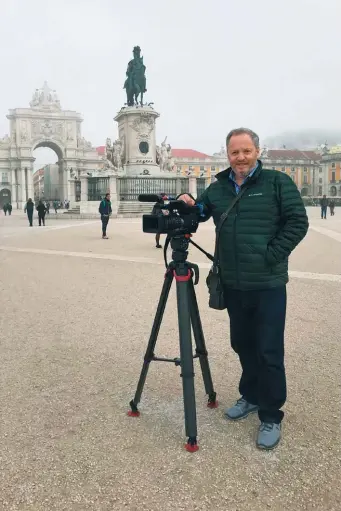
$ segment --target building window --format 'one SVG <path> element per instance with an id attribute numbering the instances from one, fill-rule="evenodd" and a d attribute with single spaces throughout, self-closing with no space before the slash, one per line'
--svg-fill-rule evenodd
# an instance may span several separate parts
<path id="1" fill-rule="evenodd" d="M 193 166 L 190 165 L 189 168 L 189 172 L 193 172 L 194 170 Z"/>
<path id="2" fill-rule="evenodd" d="M 318 195 L 321 196 L 322 194 L 322 186 L 319 186 L 319 188 Z"/>
<path id="3" fill-rule="evenodd" d="M 180 172 L 181 172 L 181 166 L 177 166 L 177 171 Z"/>
<path id="4" fill-rule="evenodd" d="M 281 170 L 283 172 L 285 172 L 285 167 L 282 167 Z"/>
<path id="5" fill-rule="evenodd" d="M 331 178 L 331 182 L 334 183 L 335 183 L 335 171 L 332 171 Z"/>
<path id="6" fill-rule="evenodd" d="M 309 176 L 305 175 L 303 177 L 303 182 L 304 184 L 308 184 L 308 177 Z"/>
<path id="7" fill-rule="evenodd" d="M 211 166 L 211 172 L 215 172 L 216 171 L 216 167 L 215 166 Z"/>
<path id="8" fill-rule="evenodd" d="M 335 163 L 332 163 L 332 168 L 335 168 Z"/>
<path id="9" fill-rule="evenodd" d="M 204 172 L 205 171 L 205 167 L 204 166 L 200 166 L 200 172 Z"/>
<path id="10" fill-rule="evenodd" d="M 319 183 L 322 183 L 323 181 L 323 179 L 321 178 L 319 178 Z"/>
<path id="11" fill-rule="evenodd" d="M 319 173 L 322 173 L 322 167 L 319 167 Z"/>
<path id="12" fill-rule="evenodd" d="M 2 183 L 6 183 L 6 185 L 9 181 L 8 180 L 8 172 L 2 172 Z"/>
<path id="13" fill-rule="evenodd" d="M 292 167 L 291 172 L 295 173 L 296 170 L 295 167 Z"/>
<path id="14" fill-rule="evenodd" d="M 307 167 L 304 167 L 303 171 L 304 169 L 304 172 L 306 172 L 308 171 Z"/>
<path id="15" fill-rule="evenodd" d="M 273 165 L 272 170 L 276 170 L 276 169 Z"/>

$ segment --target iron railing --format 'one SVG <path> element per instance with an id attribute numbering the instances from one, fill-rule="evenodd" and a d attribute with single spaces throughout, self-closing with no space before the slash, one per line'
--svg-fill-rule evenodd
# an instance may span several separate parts
<path id="1" fill-rule="evenodd" d="M 197 178 L 197 197 L 200 197 L 204 191 L 205 189 L 205 178 Z"/>
<path id="2" fill-rule="evenodd" d="M 118 181 L 119 184 L 118 189 L 118 196 L 119 200 L 138 201 L 138 196 L 141 194 L 156 194 L 165 193 L 169 195 L 176 196 L 177 192 L 177 178 L 159 178 L 145 177 L 147 178 L 139 177 L 131 177 L 129 178 L 119 178 Z"/>
<path id="3" fill-rule="evenodd" d="M 105 194 L 109 192 L 109 177 L 88 177 L 88 201 L 98 201 L 104 198 Z"/>

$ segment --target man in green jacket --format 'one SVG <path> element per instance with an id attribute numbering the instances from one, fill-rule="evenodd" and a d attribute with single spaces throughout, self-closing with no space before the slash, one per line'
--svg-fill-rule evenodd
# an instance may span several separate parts
<path id="1" fill-rule="evenodd" d="M 260 160 L 259 137 L 252 131 L 245 128 L 231 130 L 226 139 L 227 153 L 231 167 L 219 173 L 215 182 L 210 185 L 196 202 L 200 207 L 204 221 L 213 216 L 215 226 L 219 224 L 220 217 L 228 208 L 234 198 L 246 187 L 240 200 L 236 203 L 222 227 L 219 245 L 219 259 L 224 290 L 226 307 L 230 318 L 230 334 L 232 347 L 239 357 L 242 369 L 239 390 L 241 396 L 234 405 L 224 412 L 229 420 L 239 420 L 254 412 L 258 412 L 260 423 L 256 444 L 261 449 L 272 449 L 279 443 L 281 436 L 281 424 L 284 414 L 281 409 L 286 400 L 286 382 L 284 362 L 284 335 L 286 311 L 286 285 L 288 281 L 288 256 L 306 235 L 308 228 L 308 220 L 303 202 L 296 186 L 290 177 L 280 171 L 264 169 Z M 194 205 L 194 201 L 186 194 L 180 198 L 190 205 Z"/>

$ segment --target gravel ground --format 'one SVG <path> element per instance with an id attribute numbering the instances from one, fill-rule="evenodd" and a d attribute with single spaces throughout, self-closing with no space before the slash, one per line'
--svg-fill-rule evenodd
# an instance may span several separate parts
<path id="1" fill-rule="evenodd" d="M 98 223 L 66 221 L 52 227 L 29 229 L 21 214 L 8 218 L 0 217 L 0 326 L 1 330 L 0 353 L 0 509 L 33 511 L 180 510 L 194 511 L 335 510 L 341 509 L 341 434 L 340 430 L 341 372 L 340 326 L 338 305 L 341 299 L 340 282 L 292 278 L 288 287 L 288 311 L 286 333 L 286 364 L 288 380 L 288 400 L 284 408 L 283 439 L 277 450 L 265 453 L 254 448 L 258 421 L 256 415 L 234 424 L 223 419 L 223 410 L 238 397 L 239 362 L 229 345 L 228 319 L 226 313 L 208 309 L 204 269 L 196 290 L 204 328 L 212 374 L 220 405 L 218 409 L 208 410 L 198 364 L 196 372 L 196 393 L 200 450 L 192 455 L 183 450 L 185 439 L 180 370 L 171 364 L 152 364 L 140 406 L 141 416 L 137 419 L 127 418 L 128 403 L 134 394 L 163 279 L 161 253 L 154 248 L 152 235 L 142 234 L 139 220 L 112 221 L 108 230 L 112 238 L 106 241 L 98 239 Z M 306 239 L 291 257 L 291 270 L 341 275 L 341 243 L 312 229 Z M 175 296 L 172 290 L 156 350 L 158 355 L 175 357 L 179 354 Z M 338 216 L 323 223 L 314 209 L 311 213 L 313 227 L 341 232 Z M 213 239 L 212 226 L 203 226 L 195 239 L 209 249 Z M 94 258 L 96 254 L 127 256 L 130 261 Z M 148 258 L 149 264 L 131 262 L 135 256 Z M 194 248 L 190 260 L 205 261 Z M 74 257 L 39 250 L 70 251 Z"/>

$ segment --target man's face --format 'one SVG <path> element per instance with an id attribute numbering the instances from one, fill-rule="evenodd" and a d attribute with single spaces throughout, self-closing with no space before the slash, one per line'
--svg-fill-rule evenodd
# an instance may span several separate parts
<path id="1" fill-rule="evenodd" d="M 110 200 L 110 194 L 107 194 L 106 197 L 107 200 Z"/>
<path id="2" fill-rule="evenodd" d="M 256 166 L 260 151 L 256 148 L 252 139 L 248 134 L 242 134 L 240 135 L 236 135 L 231 138 L 229 143 L 227 147 L 227 152 L 229 161 L 232 168 L 238 177 L 246 177 L 255 166 Z"/>

